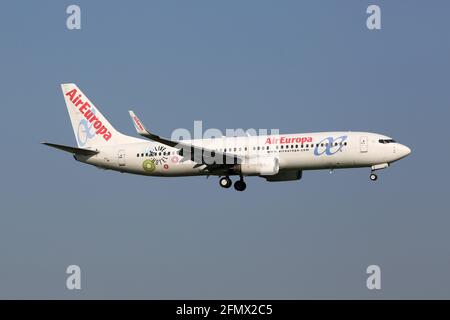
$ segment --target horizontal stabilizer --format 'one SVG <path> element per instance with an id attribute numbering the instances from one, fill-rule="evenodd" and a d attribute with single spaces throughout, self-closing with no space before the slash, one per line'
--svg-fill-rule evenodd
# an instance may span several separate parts
<path id="1" fill-rule="evenodd" d="M 43 144 L 60 150 L 74 154 L 85 155 L 87 156 L 92 155 L 98 154 L 99 152 L 97 151 L 86 149 L 81 148 L 73 147 L 62 145 L 44 142 L 41 143 Z"/>

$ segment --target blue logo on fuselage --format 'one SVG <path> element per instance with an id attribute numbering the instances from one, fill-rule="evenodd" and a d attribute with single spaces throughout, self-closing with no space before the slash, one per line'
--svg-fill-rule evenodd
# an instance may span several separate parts
<path id="1" fill-rule="evenodd" d="M 347 138 L 346 134 L 343 136 L 337 138 L 329 137 L 328 137 L 317 143 L 315 148 L 314 150 L 314 154 L 315 156 L 319 156 L 323 154 L 325 154 L 329 156 L 341 151 Z"/>

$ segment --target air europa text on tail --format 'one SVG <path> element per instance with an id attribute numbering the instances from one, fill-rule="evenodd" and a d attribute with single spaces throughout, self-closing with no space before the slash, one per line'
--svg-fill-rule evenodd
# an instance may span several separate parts
<path id="1" fill-rule="evenodd" d="M 112 134 L 107 127 L 103 124 L 101 120 L 97 118 L 91 110 L 92 106 L 87 101 L 83 101 L 84 97 L 80 94 L 77 95 L 77 89 L 73 89 L 64 95 L 68 96 L 74 107 L 78 109 L 81 114 L 83 114 L 87 121 L 92 124 L 95 130 L 95 134 L 102 136 L 105 141 L 108 141 L 112 136 Z"/>

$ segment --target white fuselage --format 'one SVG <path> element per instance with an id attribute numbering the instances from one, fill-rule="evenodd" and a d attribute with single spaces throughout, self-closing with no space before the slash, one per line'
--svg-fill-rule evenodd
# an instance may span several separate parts
<path id="1" fill-rule="evenodd" d="M 365 132 L 322 132 L 279 135 L 239 137 L 223 137 L 219 138 L 182 141 L 198 147 L 247 158 L 263 158 L 277 159 L 279 166 L 279 172 L 300 172 L 304 170 L 329 169 L 361 167 L 372 167 L 382 165 L 387 165 L 406 156 L 411 152 L 409 148 L 383 135 Z M 170 147 L 160 143 L 139 139 L 135 139 L 132 143 L 100 147 L 95 148 L 99 153 L 93 156 L 76 156 L 77 160 L 94 165 L 101 168 L 136 174 L 154 176 L 189 176 L 214 174 L 219 175 L 225 175 L 225 173 L 212 173 L 205 171 L 203 167 L 190 160 L 183 160 L 178 153 L 179 149 Z"/>
<path id="2" fill-rule="evenodd" d="M 226 137 L 178 141 L 167 139 L 149 131 L 133 111 L 128 111 L 138 134 L 148 140 L 141 139 L 125 135 L 116 130 L 75 83 L 62 83 L 61 88 L 77 143 L 77 147 L 46 142 L 42 144 L 73 154 L 76 160 L 105 169 L 147 176 L 187 176 L 210 175 L 220 176 L 219 185 L 224 188 L 230 188 L 232 184 L 238 192 L 246 189 L 245 176 L 260 176 L 271 182 L 280 181 L 291 181 L 301 179 L 303 170 L 310 170 L 367 167 L 371 168 L 370 180 L 377 181 L 377 176 L 374 171 L 386 168 L 392 163 L 407 156 L 411 152 L 409 148 L 383 135 L 365 132 L 326 132 L 277 135 Z M 233 183 L 229 177 L 237 174 L 240 178 Z"/>

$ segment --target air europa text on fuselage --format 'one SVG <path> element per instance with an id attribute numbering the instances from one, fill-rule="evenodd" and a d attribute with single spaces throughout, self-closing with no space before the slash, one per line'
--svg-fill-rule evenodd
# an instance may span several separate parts
<path id="1" fill-rule="evenodd" d="M 65 95 L 69 97 L 72 103 L 84 116 L 89 123 L 91 123 L 95 130 L 95 134 L 100 135 L 107 141 L 111 138 L 112 134 L 107 127 L 104 126 L 101 120 L 97 118 L 91 110 L 90 110 L 92 106 L 87 102 L 83 101 L 84 97 L 80 94 L 77 95 L 77 89 L 73 89 L 65 94 Z"/>
<path id="2" fill-rule="evenodd" d="M 312 137 L 286 137 L 282 136 L 278 138 L 276 137 L 267 137 L 265 144 L 275 144 L 280 143 L 278 144 L 298 143 L 302 143 L 300 144 L 312 142 Z"/>

